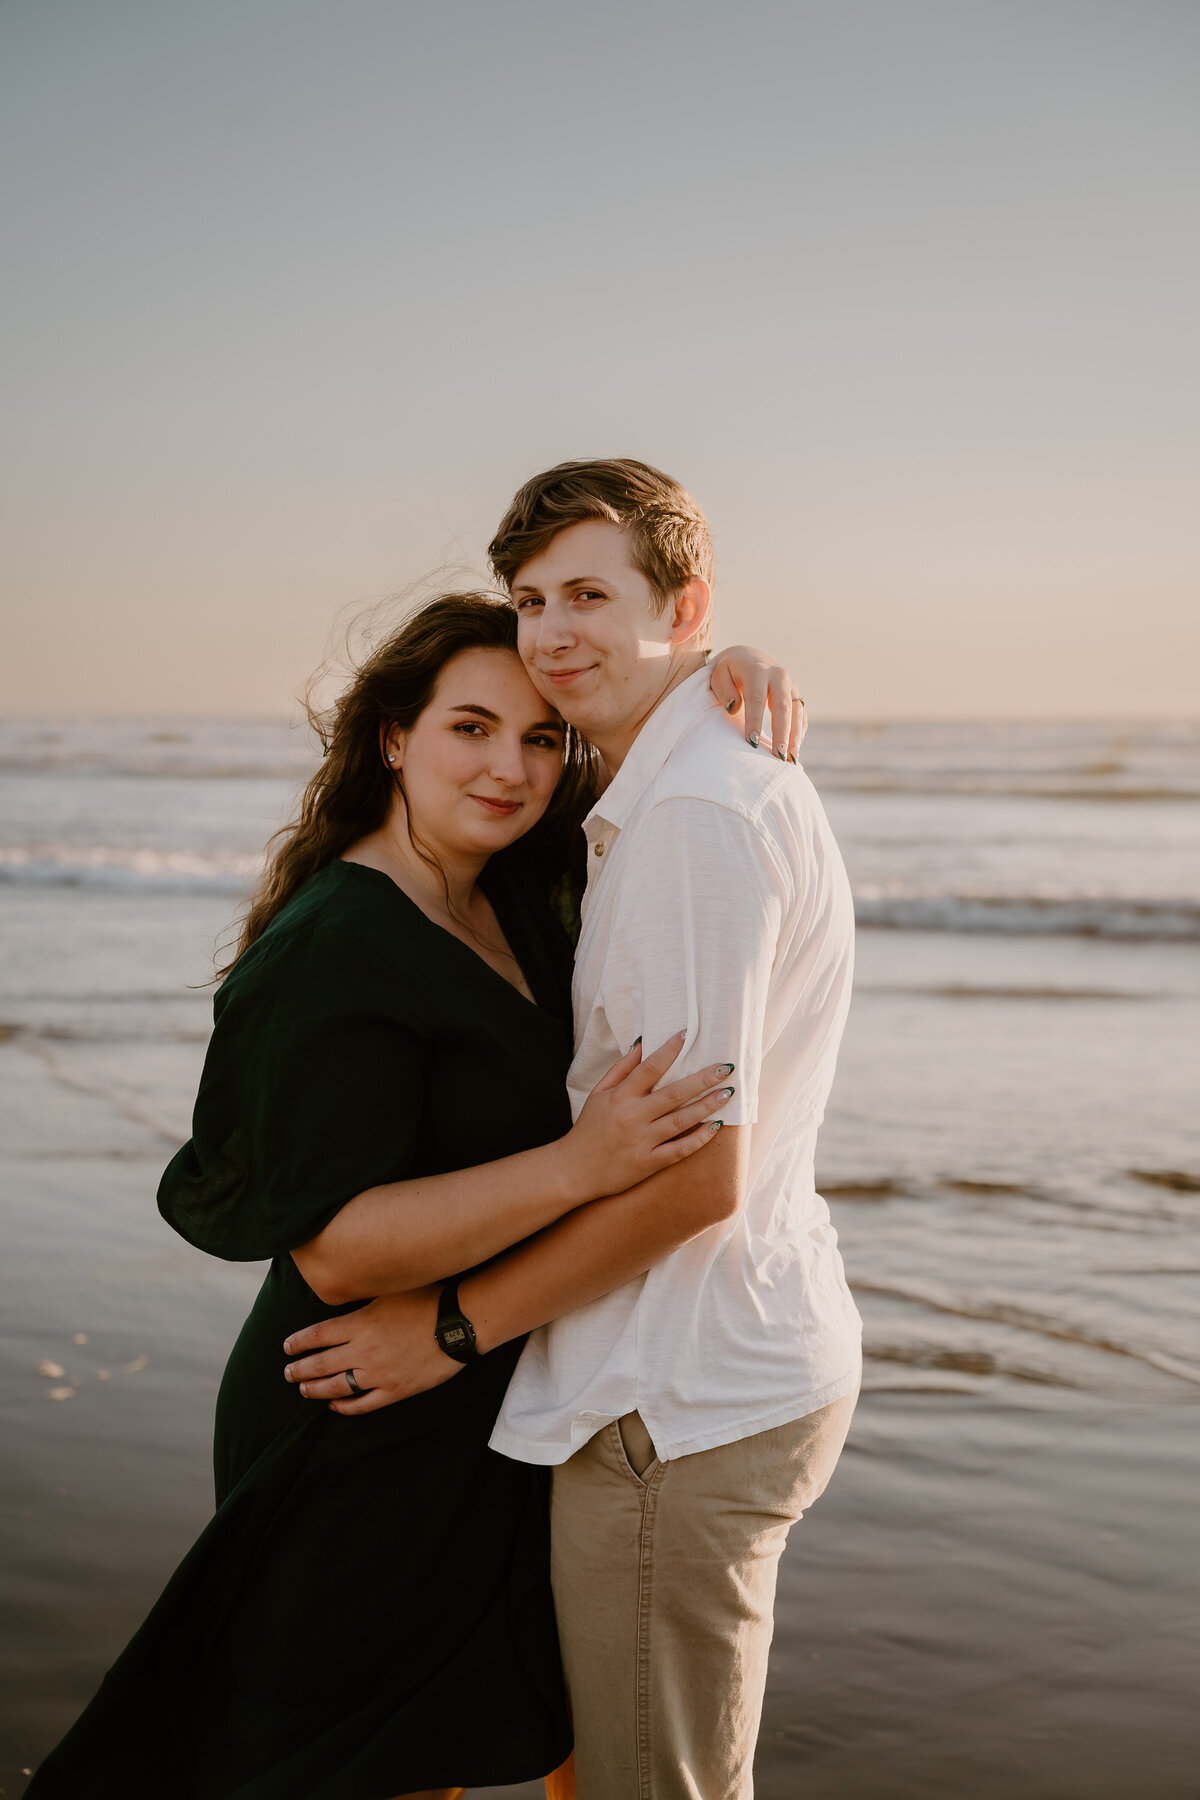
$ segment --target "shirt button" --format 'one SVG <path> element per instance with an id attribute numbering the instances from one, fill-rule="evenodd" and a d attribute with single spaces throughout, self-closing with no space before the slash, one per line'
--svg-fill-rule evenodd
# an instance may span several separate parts
<path id="1" fill-rule="evenodd" d="M 604 853 L 604 843 L 601 841 L 594 846 L 594 854 L 598 857 L 602 857 Z"/>

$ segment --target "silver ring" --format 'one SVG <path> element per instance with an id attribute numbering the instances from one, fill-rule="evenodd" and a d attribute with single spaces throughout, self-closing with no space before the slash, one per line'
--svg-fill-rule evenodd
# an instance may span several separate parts
<path id="1" fill-rule="evenodd" d="M 362 1397 L 368 1390 L 364 1390 L 358 1383 L 352 1370 L 347 1369 L 344 1373 L 352 1395 L 356 1397 Z"/>

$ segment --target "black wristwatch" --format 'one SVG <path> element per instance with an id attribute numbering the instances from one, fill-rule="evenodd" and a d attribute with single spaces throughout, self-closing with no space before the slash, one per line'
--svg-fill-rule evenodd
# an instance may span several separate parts
<path id="1" fill-rule="evenodd" d="M 441 1292 L 435 1334 L 440 1347 L 447 1356 L 463 1365 L 480 1359 L 474 1328 L 459 1308 L 457 1288 L 459 1283 L 456 1278 L 445 1284 Z"/>

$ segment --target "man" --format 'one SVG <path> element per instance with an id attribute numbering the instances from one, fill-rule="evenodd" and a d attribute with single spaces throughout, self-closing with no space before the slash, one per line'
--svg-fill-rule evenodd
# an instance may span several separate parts
<path id="1" fill-rule="evenodd" d="M 611 781 L 587 820 L 588 878 L 574 980 L 575 1054 L 568 1082 L 576 1112 L 594 1083 L 639 1036 L 651 1047 L 686 1029 L 673 1079 L 721 1059 L 733 1065 L 722 1128 L 705 1148 L 631 1192 L 579 1210 L 458 1285 L 458 1304 L 483 1351 L 533 1328 L 491 1440 L 507 1456 L 553 1466 L 552 1549 L 555 1602 L 575 1728 L 578 1800 L 747 1800 L 766 1672 L 777 1567 L 789 1527 L 825 1487 L 845 1439 L 861 1374 L 860 1327 L 825 1206 L 813 1188 L 814 1149 L 850 995 L 853 909 L 842 863 L 814 791 L 798 766 L 730 730 L 704 670 L 711 615 L 712 545 L 704 515 L 678 483 L 644 464 L 624 459 L 563 464 L 524 484 L 491 545 L 493 565 L 518 610 L 520 650 L 534 684 L 595 745 Z"/>
<path id="2" fill-rule="evenodd" d="M 739 1800 L 748 1793 L 765 1678 L 777 1566 L 789 1526 L 826 1485 L 845 1438 L 860 1377 L 860 1328 L 825 1207 L 813 1190 L 813 1154 L 850 993 L 853 911 L 844 869 L 815 793 L 801 770 L 733 737 L 703 674 L 711 617 L 712 545 L 703 514 L 679 484 L 640 463 L 621 461 L 565 464 L 525 483 L 498 530 L 490 555 L 518 610 L 520 651 L 534 683 L 596 747 L 612 780 L 587 822 L 589 876 L 574 984 L 576 1054 L 568 1081 L 574 1106 L 639 1033 L 650 1046 L 686 1025 L 686 1045 L 672 1076 L 725 1055 L 736 1088 L 713 1144 L 659 1180 L 669 1232 L 690 1223 L 696 1234 L 620 1289 L 560 1317 L 530 1339 L 491 1440 L 507 1455 L 553 1465 L 552 1546 L 555 1600 L 574 1719 L 579 1800 Z M 476 1310 L 491 1323 L 485 1275 Z M 515 1265 L 496 1278 L 516 1285 Z"/>

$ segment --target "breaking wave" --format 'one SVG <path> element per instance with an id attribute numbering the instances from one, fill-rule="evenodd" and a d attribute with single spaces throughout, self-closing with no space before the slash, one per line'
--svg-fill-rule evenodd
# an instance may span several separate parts
<path id="1" fill-rule="evenodd" d="M 1073 935 L 1133 940 L 1200 941 L 1200 900 L 1059 892 L 1003 893 L 859 884 L 854 897 L 859 926 L 885 929 L 1014 935 Z M 0 885 L 85 888 L 127 892 L 212 893 L 241 898 L 251 889 L 261 867 L 261 855 L 238 851 L 78 845 L 54 842 L 0 846 Z"/>
<path id="2" fill-rule="evenodd" d="M 1044 891 L 1017 893 L 957 891 L 863 884 L 855 890 L 855 915 L 861 926 L 890 929 L 1016 935 L 1064 935 L 1135 940 L 1200 941 L 1200 899 Z"/>
<path id="3" fill-rule="evenodd" d="M 170 850 L 121 847 L 62 845 L 0 846 L 0 884 L 36 887 L 60 887 L 105 889 L 131 893 L 154 892 L 211 893 L 241 897 L 253 886 L 262 859 L 232 852 L 203 854 L 185 849 Z"/>

